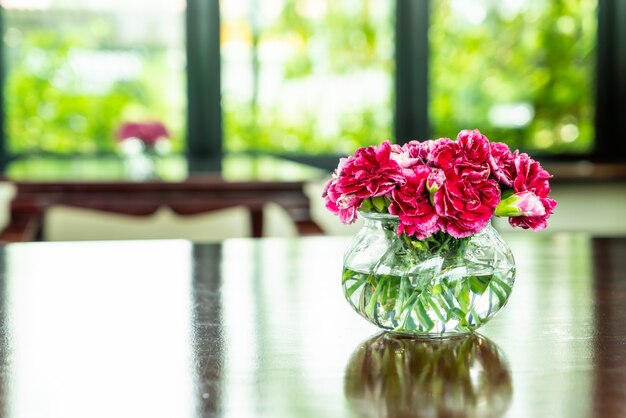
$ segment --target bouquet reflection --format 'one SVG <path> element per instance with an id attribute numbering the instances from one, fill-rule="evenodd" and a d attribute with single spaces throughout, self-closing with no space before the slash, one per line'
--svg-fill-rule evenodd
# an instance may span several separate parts
<path id="1" fill-rule="evenodd" d="M 345 393 L 347 400 L 358 416 L 369 417 L 501 417 L 508 409 L 512 396 L 511 375 L 502 352 L 493 342 L 477 334 L 447 339 L 414 339 L 383 333 L 368 340 L 359 346 L 352 355 L 345 374 Z"/>

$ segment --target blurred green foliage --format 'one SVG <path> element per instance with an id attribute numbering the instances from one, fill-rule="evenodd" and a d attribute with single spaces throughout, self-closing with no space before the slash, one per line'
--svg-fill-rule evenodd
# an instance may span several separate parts
<path id="1" fill-rule="evenodd" d="M 479 128 L 492 140 L 502 140 L 517 148 L 545 150 L 549 152 L 588 152 L 593 144 L 593 86 L 597 0 L 563 0 L 515 2 L 434 0 L 431 17 L 430 110 L 432 136 L 455 136 L 460 129 Z M 163 121 L 173 134 L 175 152 L 184 149 L 184 70 L 173 81 L 165 50 L 155 44 L 133 49 L 117 44 L 113 24 L 102 17 L 85 18 L 77 25 L 25 23 L 6 11 L 7 29 L 5 36 L 8 71 L 5 88 L 7 134 L 11 153 L 104 153 L 115 151 L 114 131 L 125 120 L 152 118 Z M 320 154 L 352 152 L 356 147 L 374 144 L 393 137 L 393 1 L 384 2 L 389 11 L 382 13 L 379 0 L 326 1 L 322 15 L 303 13 L 304 0 L 286 0 L 273 21 L 257 30 L 250 57 L 250 68 L 253 72 L 255 55 L 266 41 L 283 40 L 293 48 L 286 60 L 277 67 L 284 87 L 317 79 L 351 80 L 365 73 L 386 77 L 390 92 L 376 101 L 331 111 L 320 106 L 298 106 L 297 115 L 279 100 L 262 103 L 256 90 L 249 101 L 223 95 L 225 144 L 226 151 L 241 151 Z M 68 65 L 72 53 L 79 51 L 126 51 L 135 54 L 142 61 L 141 73 L 135 78 L 115 81 L 105 90 L 90 89 L 80 85 L 83 78 Z M 492 110 L 498 106 L 519 106 L 533 113 L 527 123 L 515 126 L 499 123 Z M 327 113 L 332 111 L 334 120 L 329 129 Z M 509 7 L 513 3 L 523 5 L 514 11 Z M 336 103 L 344 103 L 338 93 Z M 259 70 L 267 63 L 261 59 Z M 373 86 L 362 85 L 364 91 Z"/>
<path id="2" fill-rule="evenodd" d="M 282 82 L 281 89 L 285 90 L 320 79 L 322 88 L 329 88 L 326 84 L 362 75 L 368 72 L 387 78 L 390 88 L 393 84 L 393 24 L 391 2 L 383 2 L 388 6 L 381 17 L 374 8 L 371 0 L 319 2 L 326 8 L 322 16 L 303 13 L 302 8 L 308 2 L 300 0 L 285 0 L 281 13 L 258 34 L 260 44 L 277 39 L 286 40 L 294 50 L 282 64 Z M 263 151 L 300 154 L 348 153 L 360 146 L 370 145 L 392 137 L 392 91 L 373 102 L 365 100 L 356 107 L 343 108 L 333 115 L 333 125 L 330 129 L 326 125 L 327 113 L 322 100 L 318 106 L 304 106 L 294 103 L 300 111 L 295 118 L 292 110 L 278 98 L 270 104 L 259 104 L 255 95 L 248 101 L 234 99 L 225 94 L 224 99 L 224 117 L 225 145 L 228 151 Z M 343 98 L 337 94 L 336 100 L 341 104 Z M 354 91 L 357 97 L 362 96 L 362 92 Z M 260 67 L 261 72 L 265 63 L 261 60 Z M 266 65 L 277 66 L 275 61 Z M 250 59 L 251 72 L 253 55 Z"/>
<path id="3" fill-rule="evenodd" d="M 180 148 L 183 115 L 172 111 L 171 105 L 164 100 L 160 83 L 164 66 L 164 52 L 157 49 L 132 52 L 141 54 L 142 72 L 135 78 L 114 81 L 104 89 L 85 84 L 91 80 L 71 65 L 72 54 L 130 50 L 114 43 L 114 29 L 111 22 L 94 15 L 77 25 L 62 25 L 56 28 L 22 17 L 19 11 L 11 11 L 6 18 L 9 23 L 7 48 L 8 70 L 5 87 L 5 100 L 7 104 L 6 126 L 9 152 L 16 154 L 54 153 L 59 154 L 86 154 L 116 152 L 115 131 L 126 120 L 157 119 L 163 121 L 173 133 L 175 147 Z"/>
<path id="4" fill-rule="evenodd" d="M 465 2 L 464 7 L 454 10 L 464 2 L 449 0 L 433 1 L 430 36 L 431 54 L 430 98 L 431 128 L 435 136 L 454 137 L 459 130 L 478 128 L 491 139 L 505 141 L 514 147 L 545 150 L 549 152 L 589 152 L 593 144 L 593 88 L 595 56 L 597 0 L 560 0 L 519 2 L 517 11 L 507 8 L 508 2 Z M 532 109 L 534 116 L 523 126 L 504 126 L 488 116 L 494 105 L 522 104 Z"/>

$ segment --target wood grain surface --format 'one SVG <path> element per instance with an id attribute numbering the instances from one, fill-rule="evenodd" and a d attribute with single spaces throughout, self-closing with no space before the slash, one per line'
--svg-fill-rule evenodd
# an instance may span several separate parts
<path id="1" fill-rule="evenodd" d="M 343 238 L 313 237 L 290 239 L 235 239 L 216 245 L 195 245 L 183 240 L 71 243 L 19 243 L 0 247 L 0 417 L 559 417 L 626 417 L 626 240 L 593 238 L 585 235 L 540 236 L 529 233 L 505 235 L 517 259 L 517 279 L 509 303 L 488 325 L 466 338 L 428 341 L 396 338 L 382 333 L 355 314 L 343 298 L 340 283 L 342 254 L 349 241 Z"/>

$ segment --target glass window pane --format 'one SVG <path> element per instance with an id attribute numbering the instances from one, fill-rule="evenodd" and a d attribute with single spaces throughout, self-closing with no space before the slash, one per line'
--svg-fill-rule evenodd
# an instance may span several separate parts
<path id="1" fill-rule="evenodd" d="M 508 0 L 502 1 L 480 0 L 434 0 L 429 37 L 431 48 L 430 95 L 430 118 L 435 136 L 454 136 L 462 128 L 480 128 L 490 139 L 508 141 L 513 147 L 552 153 L 581 153 L 592 151 L 594 138 L 593 117 L 593 83 L 595 62 L 596 14 L 597 0 Z"/>
<path id="2" fill-rule="evenodd" d="M 392 137 L 393 43 L 393 0 L 223 0 L 221 4 L 222 26 L 222 81 L 225 128 L 225 147 L 227 151 L 263 151 L 303 153 L 351 153 L 355 147 L 381 141 Z"/>
<path id="3" fill-rule="evenodd" d="M 174 150 L 182 150 L 186 103 L 185 86 L 184 0 L 3 0 L 5 27 L 4 42 L 8 71 L 5 88 L 7 119 L 8 150 L 12 153 L 40 153 L 85 154 L 117 151 L 115 132 L 122 123 L 130 121 L 161 121 L 171 133 Z"/>

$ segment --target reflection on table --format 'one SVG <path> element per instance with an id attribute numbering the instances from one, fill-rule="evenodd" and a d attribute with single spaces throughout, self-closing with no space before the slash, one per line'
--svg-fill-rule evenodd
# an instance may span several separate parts
<path id="1" fill-rule="evenodd" d="M 212 416 L 227 417 L 493 416 L 514 417 L 622 417 L 626 415 L 626 370 L 623 365 L 626 329 L 626 239 L 593 239 L 584 235 L 535 236 L 529 233 L 506 236 L 517 259 L 518 277 L 508 306 L 476 335 L 454 340 L 413 341 L 382 334 L 350 309 L 340 289 L 342 254 L 350 239 L 324 238 L 260 239 L 232 239 L 221 244 L 195 245 L 183 240 L 114 242 L 13 244 L 0 248 L 0 415 L 8 417 Z"/>
<path id="2" fill-rule="evenodd" d="M 78 158 L 48 157 L 39 157 L 33 156 L 21 160 L 17 160 L 9 164 L 6 171 L 7 178 L 13 181 L 134 181 L 132 175 L 128 171 L 123 158 L 114 156 L 106 157 L 100 156 L 96 157 L 82 156 Z M 327 177 L 328 172 L 307 165 L 267 155 L 260 155 L 256 156 L 233 154 L 224 156 L 220 177 L 227 181 L 304 181 L 321 179 Z M 181 182 L 193 176 L 189 169 L 187 160 L 184 155 L 169 155 L 158 159 L 155 163 L 156 178 L 168 182 Z"/>
<path id="3" fill-rule="evenodd" d="M 415 339 L 383 333 L 364 342 L 354 353 L 348 364 L 345 377 L 345 393 L 351 407 L 362 417 L 434 417 L 443 416 L 502 417 L 510 405 L 512 394 L 512 384 L 510 372 L 503 354 L 493 342 L 478 334 L 442 339 Z"/>

